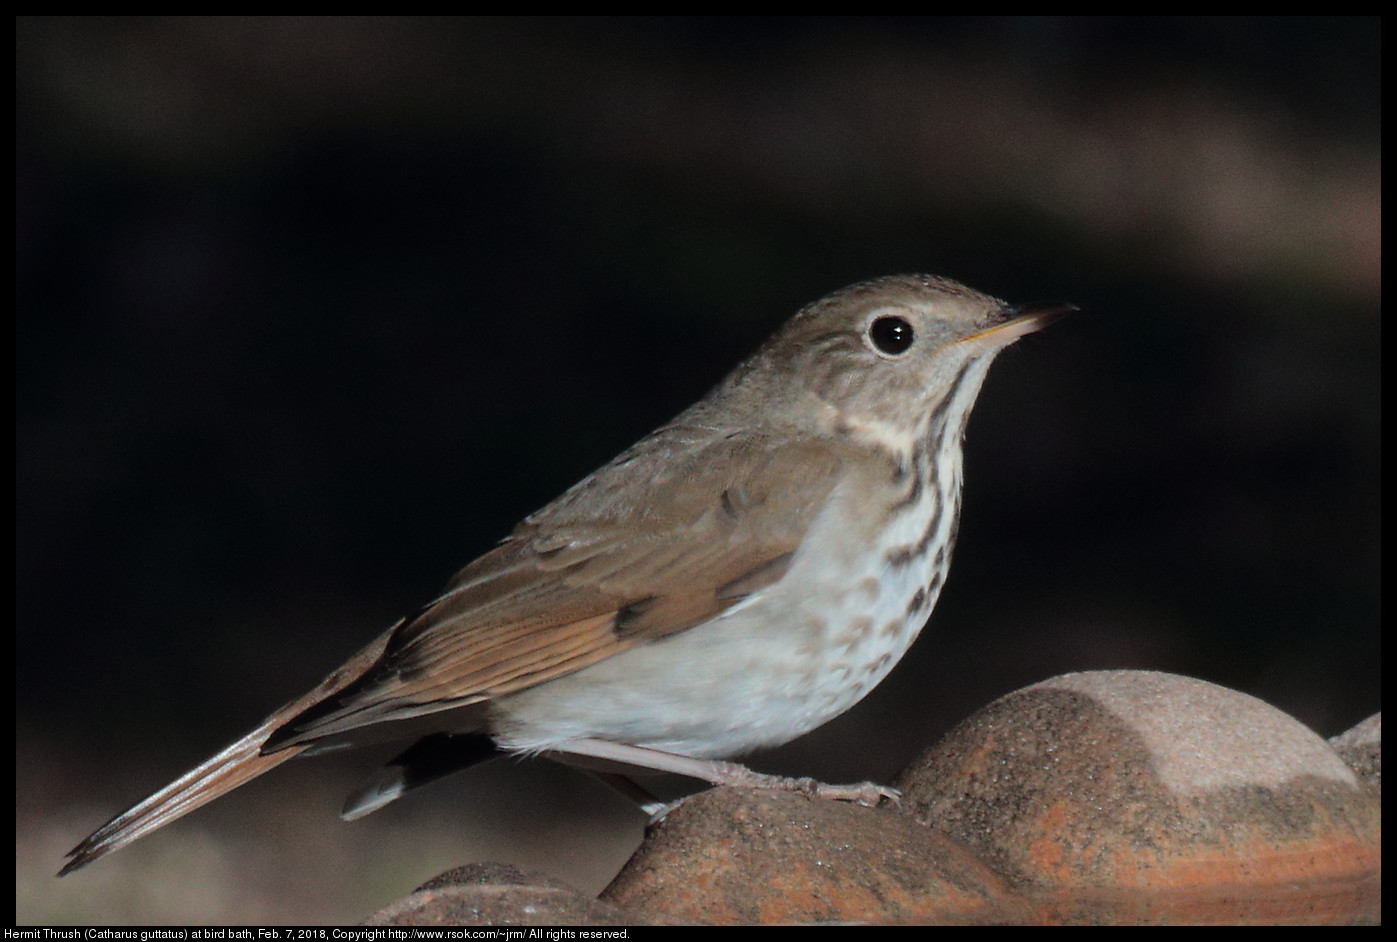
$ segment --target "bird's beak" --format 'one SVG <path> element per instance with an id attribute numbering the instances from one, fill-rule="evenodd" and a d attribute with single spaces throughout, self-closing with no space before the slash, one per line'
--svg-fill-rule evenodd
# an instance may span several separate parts
<path id="1" fill-rule="evenodd" d="M 993 326 L 969 336 L 962 341 L 993 347 L 1004 347 L 1025 335 L 1037 331 L 1066 314 L 1080 310 L 1076 305 L 1066 302 L 1031 302 L 1023 304 L 1006 306 L 1002 311 L 1003 321 Z"/>

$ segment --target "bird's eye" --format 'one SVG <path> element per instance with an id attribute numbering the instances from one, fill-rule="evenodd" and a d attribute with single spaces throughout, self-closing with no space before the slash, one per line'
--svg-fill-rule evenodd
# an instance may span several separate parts
<path id="1" fill-rule="evenodd" d="M 868 328 L 868 337 L 876 350 L 888 356 L 899 356 L 905 353 L 914 343 L 914 330 L 909 321 L 900 316 L 889 315 L 876 318 Z"/>

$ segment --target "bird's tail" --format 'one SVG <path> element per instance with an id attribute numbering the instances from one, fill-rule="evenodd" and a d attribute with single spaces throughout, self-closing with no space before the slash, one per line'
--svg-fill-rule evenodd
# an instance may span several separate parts
<path id="1" fill-rule="evenodd" d="M 59 877 L 70 873 L 202 806 L 313 747 L 315 743 L 304 743 L 263 754 L 262 747 L 271 735 L 296 716 L 361 676 L 379 659 L 394 629 L 389 629 L 304 696 L 287 704 L 272 714 L 257 728 L 173 782 L 109 821 L 86 838 L 66 855 L 69 859 L 59 872 Z"/>

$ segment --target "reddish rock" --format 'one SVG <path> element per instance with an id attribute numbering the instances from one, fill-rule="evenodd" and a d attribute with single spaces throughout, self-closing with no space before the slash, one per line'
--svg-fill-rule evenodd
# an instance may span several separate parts
<path id="1" fill-rule="evenodd" d="M 623 925 L 636 922 L 616 907 L 587 896 L 551 877 L 508 864 L 486 863 L 459 867 L 435 877 L 411 893 L 370 916 L 363 924 L 367 926 L 479 926 Z"/>
<path id="2" fill-rule="evenodd" d="M 1377 713 L 1343 733 L 1330 739 L 1329 743 L 1360 779 L 1381 796 L 1381 714 Z"/>
<path id="3" fill-rule="evenodd" d="M 650 922 L 689 924 L 972 923 L 1017 921 L 1021 918 L 1005 895 L 1003 881 L 954 842 L 895 812 L 782 792 L 721 789 L 695 795 L 653 828 L 641 848 L 602 896 Z"/>
<path id="4" fill-rule="evenodd" d="M 1033 906 L 1030 918 L 1034 922 L 1113 923 L 1336 923 L 1377 921 L 1380 917 L 1380 805 L 1327 743 L 1293 718 L 1250 696 L 1190 678 L 1143 671 L 1106 671 L 1065 675 L 1010 694 L 973 715 L 903 773 L 904 809 L 931 829 L 969 848 L 1003 875 Z"/>

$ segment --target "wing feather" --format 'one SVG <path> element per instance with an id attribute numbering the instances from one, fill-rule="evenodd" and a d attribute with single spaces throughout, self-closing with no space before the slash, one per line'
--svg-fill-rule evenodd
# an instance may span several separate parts
<path id="1" fill-rule="evenodd" d="M 700 624 L 781 578 L 840 475 L 839 451 L 826 440 L 779 444 L 754 440 L 733 445 L 734 434 L 712 431 L 704 447 L 693 447 L 694 428 L 662 429 L 522 523 L 501 544 L 460 571 L 437 600 L 395 630 L 381 658 L 357 681 L 291 720 L 269 740 L 264 752 L 290 747 L 371 724 L 455 708 L 512 693 L 576 671 L 639 644 L 648 643 Z M 670 446 L 673 433 L 691 444 L 680 462 Z"/>

